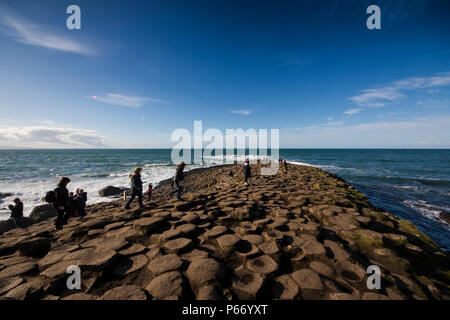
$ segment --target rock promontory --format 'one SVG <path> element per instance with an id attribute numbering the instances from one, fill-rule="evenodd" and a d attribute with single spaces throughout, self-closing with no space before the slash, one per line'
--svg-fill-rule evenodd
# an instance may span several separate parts
<path id="1" fill-rule="evenodd" d="M 187 172 L 183 200 L 169 198 L 170 183 L 166 180 L 154 191 L 152 200 L 145 203 L 148 209 L 138 209 L 136 202 L 131 210 L 125 212 L 123 200 L 92 205 L 87 208 L 87 217 L 73 217 L 63 230 L 55 231 L 52 218 L 34 224 L 26 229 L 14 229 L 0 235 L 0 299 L 90 300 L 133 300 L 176 299 L 222 300 L 285 299 L 375 300 L 432 299 L 450 299 L 450 261 L 448 252 L 444 252 L 427 236 L 410 223 L 373 206 L 366 197 L 339 177 L 317 168 L 290 164 L 275 175 L 261 176 L 259 165 L 252 165 L 253 176 L 248 186 L 244 185 L 242 167 L 238 165 L 221 166 Z M 67 289 L 67 268 L 76 265 L 81 269 L 81 289 Z M 370 289 L 367 284 L 369 266 L 376 266 L 381 272 L 380 288 Z"/>

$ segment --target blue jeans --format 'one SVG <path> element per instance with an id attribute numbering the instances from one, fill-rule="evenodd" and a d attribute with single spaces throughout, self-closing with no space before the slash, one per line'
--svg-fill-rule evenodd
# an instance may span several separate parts
<path id="1" fill-rule="evenodd" d="M 130 205 L 135 198 L 138 197 L 139 207 L 144 207 L 143 202 L 142 203 L 143 197 L 142 192 L 138 192 L 140 193 L 132 193 L 130 198 L 126 204 L 125 207 L 126 209 L 131 207 L 130 206 Z"/>
<path id="2" fill-rule="evenodd" d="M 176 192 L 179 192 L 177 193 L 177 197 L 179 200 L 183 189 L 182 185 L 181 187 L 178 181 L 175 181 L 175 183 L 177 187 L 176 189 L 170 192 L 170 196 L 171 195 Z"/>

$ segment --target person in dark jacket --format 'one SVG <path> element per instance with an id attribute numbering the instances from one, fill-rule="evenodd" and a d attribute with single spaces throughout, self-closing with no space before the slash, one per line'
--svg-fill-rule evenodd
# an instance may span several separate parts
<path id="1" fill-rule="evenodd" d="M 87 194 L 83 189 L 79 189 L 78 191 L 77 189 L 77 194 L 75 197 L 76 210 L 79 216 L 82 217 L 86 216 L 86 212 L 85 211 L 87 199 Z"/>
<path id="2" fill-rule="evenodd" d="M 63 225 L 67 223 L 71 215 L 73 209 L 70 202 L 69 197 L 69 192 L 67 186 L 71 180 L 67 177 L 61 177 L 56 189 L 54 189 L 55 197 L 54 205 L 56 209 L 58 215 L 55 224 L 56 229 L 59 230 L 63 228 Z"/>
<path id="3" fill-rule="evenodd" d="M 136 168 L 135 168 L 133 173 L 129 176 L 131 180 L 130 194 L 130 198 L 126 204 L 125 206 L 125 210 L 129 210 L 130 209 L 130 205 L 135 198 L 138 197 L 139 205 L 139 206 L 142 210 L 143 209 L 147 208 L 143 205 L 143 184 L 141 178 L 142 167 L 138 167 Z"/>
<path id="4" fill-rule="evenodd" d="M 251 171 L 249 163 L 249 160 L 245 160 L 244 165 L 244 174 L 245 184 L 248 185 L 248 180 L 251 176 Z"/>
<path id="5" fill-rule="evenodd" d="M 177 188 L 170 192 L 170 196 L 175 193 L 177 193 L 177 199 L 181 199 L 181 195 L 183 188 L 181 185 L 181 183 L 184 179 L 184 172 L 185 164 L 183 161 L 178 164 L 173 180 Z"/>
<path id="6" fill-rule="evenodd" d="M 14 221 L 17 227 L 20 227 L 22 221 L 23 213 L 23 204 L 18 197 L 14 201 L 15 205 L 9 205 L 8 207 L 11 211 L 11 217 Z"/>

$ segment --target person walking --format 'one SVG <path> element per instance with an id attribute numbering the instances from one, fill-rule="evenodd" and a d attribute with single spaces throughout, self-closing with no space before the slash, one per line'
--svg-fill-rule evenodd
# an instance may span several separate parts
<path id="1" fill-rule="evenodd" d="M 170 196 L 175 193 L 177 193 L 177 199 L 181 200 L 181 195 L 183 188 L 181 185 L 181 183 L 184 179 L 184 175 L 185 161 L 184 163 L 183 161 L 178 164 L 173 180 L 177 188 L 170 192 Z"/>
<path id="2" fill-rule="evenodd" d="M 60 230 L 64 227 L 62 226 L 67 223 L 70 217 L 73 210 L 72 205 L 69 200 L 69 192 L 67 186 L 71 180 L 67 177 L 61 177 L 58 184 L 56 189 L 54 189 L 55 200 L 54 201 L 54 205 L 57 211 L 57 218 L 55 224 L 56 230 Z"/>
<path id="3" fill-rule="evenodd" d="M 248 185 L 248 180 L 251 176 L 251 171 L 249 163 L 249 159 L 245 160 L 244 165 L 244 175 L 245 185 Z"/>
<path id="4" fill-rule="evenodd" d="M 129 176 L 131 180 L 130 194 L 130 198 L 126 204 L 125 206 L 125 210 L 131 210 L 130 206 L 133 200 L 137 197 L 138 197 L 139 206 L 142 210 L 143 209 L 147 208 L 143 205 L 143 193 L 142 195 L 143 189 L 143 184 L 141 178 L 142 167 L 138 167 L 134 169 L 133 173 Z"/>

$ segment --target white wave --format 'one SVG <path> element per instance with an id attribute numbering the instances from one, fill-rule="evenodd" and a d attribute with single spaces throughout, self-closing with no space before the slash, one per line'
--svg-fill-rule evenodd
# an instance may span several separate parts
<path id="1" fill-rule="evenodd" d="M 405 200 L 404 199 L 403 204 L 412 209 L 419 212 L 420 213 L 426 217 L 440 222 L 444 222 L 450 230 L 450 227 L 446 222 L 441 219 L 440 218 L 440 213 L 444 211 L 445 212 L 450 212 L 450 208 L 449 207 L 430 204 L 423 200 Z"/>

